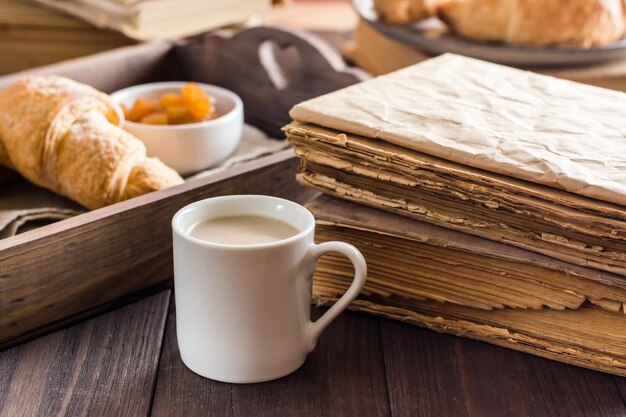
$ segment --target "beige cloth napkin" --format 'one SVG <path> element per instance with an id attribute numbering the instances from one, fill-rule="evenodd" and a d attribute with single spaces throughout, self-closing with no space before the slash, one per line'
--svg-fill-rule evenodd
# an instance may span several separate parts
<path id="1" fill-rule="evenodd" d="M 49 191 L 28 183 L 26 180 L 20 179 L 0 187 L 0 238 L 8 237 L 27 230 L 32 226 L 49 223 L 71 217 L 86 211 L 81 206 Z"/>
<path id="2" fill-rule="evenodd" d="M 81 206 L 49 191 L 32 185 L 13 172 L 0 167 L 0 239 L 11 236 L 42 225 L 74 216 L 85 211 Z M 263 132 L 249 125 L 245 125 L 240 144 L 232 156 L 218 166 L 196 174 L 189 178 L 202 177 L 260 157 L 269 154 L 277 152 L 289 146 L 286 141 L 280 141 L 268 138 Z"/>

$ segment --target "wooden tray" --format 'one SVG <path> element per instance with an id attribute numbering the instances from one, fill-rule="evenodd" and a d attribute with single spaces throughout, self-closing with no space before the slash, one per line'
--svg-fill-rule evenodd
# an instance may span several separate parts
<path id="1" fill-rule="evenodd" d="M 87 213 L 0 241 L 0 349 L 49 331 L 172 283 L 171 218 L 176 211 L 190 202 L 216 195 L 253 193 L 279 196 L 300 202 L 307 202 L 316 193 L 295 183 L 295 173 L 298 164 L 290 149 L 207 177 L 191 180 L 179 186 L 153 193 Z M 124 48 L 0 78 L 0 88 L 25 75 L 54 74 L 66 76 L 109 92 L 131 85 L 160 80 L 191 80 L 219 85 L 234 91 L 244 100 L 246 121 L 276 138 L 282 138 L 281 127 L 289 122 L 288 110 L 297 102 L 352 84 L 366 77 L 362 72 L 346 67 L 339 54 L 321 41 L 310 35 L 274 27 L 257 27 L 234 34 L 223 32 L 205 35 L 183 43 L 158 42 Z"/>

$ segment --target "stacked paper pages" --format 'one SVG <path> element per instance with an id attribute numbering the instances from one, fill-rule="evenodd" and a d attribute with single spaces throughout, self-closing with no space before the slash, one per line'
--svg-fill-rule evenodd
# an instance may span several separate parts
<path id="1" fill-rule="evenodd" d="M 626 114 L 626 94 L 543 76 L 453 55 L 447 55 L 298 104 L 290 113 L 294 121 L 284 129 L 302 163 L 298 180 L 327 194 L 402 215 L 392 215 L 375 228 L 379 211 L 363 211 L 360 225 L 350 224 L 350 213 L 362 213 L 355 208 L 330 221 L 336 224 L 326 238 L 353 241 L 365 252 L 372 269 L 369 297 L 358 302 L 359 308 L 401 318 L 442 331 L 457 333 L 572 363 L 621 374 L 625 374 L 626 352 L 622 349 L 626 324 L 624 290 L 626 283 L 626 132 L 622 127 Z M 346 266 L 338 261 L 318 274 L 318 298 L 331 301 L 345 280 Z M 440 243 L 426 247 L 419 242 L 423 234 Z M 325 219 L 324 205 L 316 209 L 317 218 Z"/>
<path id="2" fill-rule="evenodd" d="M 622 126 L 626 116 L 626 94 L 552 78 L 453 55 L 447 55 L 296 105 L 290 113 L 295 122 L 285 128 L 288 137 L 303 162 L 300 180 L 330 194 L 393 211 L 420 220 L 535 251 L 568 262 L 626 275 L 626 129 Z"/>
<path id="3" fill-rule="evenodd" d="M 339 240 L 353 244 L 361 250 L 368 263 L 368 278 L 362 294 L 353 304 L 353 308 L 416 324 L 439 331 L 476 339 L 577 365 L 626 376 L 626 317 L 620 308 L 626 300 L 626 281 L 621 276 L 601 271 L 590 270 L 517 248 L 325 196 L 307 205 L 317 219 L 316 238 L 319 242 Z M 340 256 L 331 255 L 320 259 L 314 282 L 314 297 L 322 305 L 332 303 L 350 286 L 353 274 L 351 262 Z"/>

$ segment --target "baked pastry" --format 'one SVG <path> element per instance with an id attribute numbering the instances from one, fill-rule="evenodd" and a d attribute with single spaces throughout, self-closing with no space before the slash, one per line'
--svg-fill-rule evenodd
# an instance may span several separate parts
<path id="1" fill-rule="evenodd" d="M 502 41 L 507 43 L 543 46 L 556 44 L 588 47 L 610 43 L 623 37 L 626 29 L 626 0 L 438 0 L 437 9 L 439 17 L 448 24 L 451 31 L 466 38 L 489 41 Z"/>
<path id="2" fill-rule="evenodd" d="M 155 158 L 147 158 L 145 145 L 138 139 L 120 128 L 120 114 L 108 96 L 90 87 L 62 77 L 46 76 L 27 78 L 16 81 L 0 92 L 0 164 L 13 168 L 30 181 L 67 197 L 90 209 L 95 209 L 139 195 L 178 184 L 184 182 L 178 174 Z"/>
<path id="3" fill-rule="evenodd" d="M 385 21 L 390 23 L 401 24 L 413 22 L 427 18 L 432 17 L 435 13 L 436 0 L 374 0 L 374 6 L 380 18 Z"/>
<path id="4" fill-rule="evenodd" d="M 552 45 L 567 45 L 588 47 L 610 43 L 623 37 L 626 33 L 626 0 L 374 0 L 374 6 L 380 18 L 389 23 L 401 24 L 410 23 L 430 17 L 436 14 L 446 23 L 452 32 L 467 38 L 486 41 L 499 41 L 516 44 L 543 46 Z"/>

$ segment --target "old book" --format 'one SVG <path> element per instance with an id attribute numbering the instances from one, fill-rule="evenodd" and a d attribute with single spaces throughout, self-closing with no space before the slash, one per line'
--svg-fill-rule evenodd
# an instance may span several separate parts
<path id="1" fill-rule="evenodd" d="M 352 308 L 431 328 L 438 331 L 476 339 L 572 364 L 626 376 L 626 315 L 623 310 L 626 299 L 626 281 L 623 277 L 566 263 L 538 254 L 359 205 L 324 196 L 309 203 L 308 207 L 316 217 L 316 241 L 340 240 L 351 243 L 361 250 L 368 263 L 368 280 L 362 293 L 354 303 Z M 314 281 L 314 299 L 323 304 L 334 302 L 348 287 L 352 278 L 352 268 L 349 261 L 339 256 L 331 255 L 320 259 Z"/>
<path id="2" fill-rule="evenodd" d="M 245 22 L 248 18 L 267 12 L 273 3 L 269 0 L 243 0 L 224 2 L 219 1 L 189 0 L 182 2 L 175 0 L 80 0 L 73 1 L 61 0 L 34 0 L 37 2 L 76 16 L 98 27 L 112 29 L 120 32 L 131 38 L 140 40 L 163 39 L 177 39 L 201 33 L 216 28 Z"/>
<path id="3" fill-rule="evenodd" d="M 18 0 L 0 0 L 0 57 L 0 74 L 9 73 L 61 61 L 127 45 L 136 43 L 122 34 L 112 31 L 99 29 L 85 22 L 62 13 Z"/>
<path id="4" fill-rule="evenodd" d="M 541 253 L 571 263 L 626 275 L 626 170 L 626 134 L 621 127 L 621 117 L 626 116 L 626 94 L 556 79 L 453 55 L 447 55 L 296 105 L 290 114 L 296 121 L 284 129 L 302 163 L 300 181 L 333 195 L 392 211 L 417 219 Z"/>

